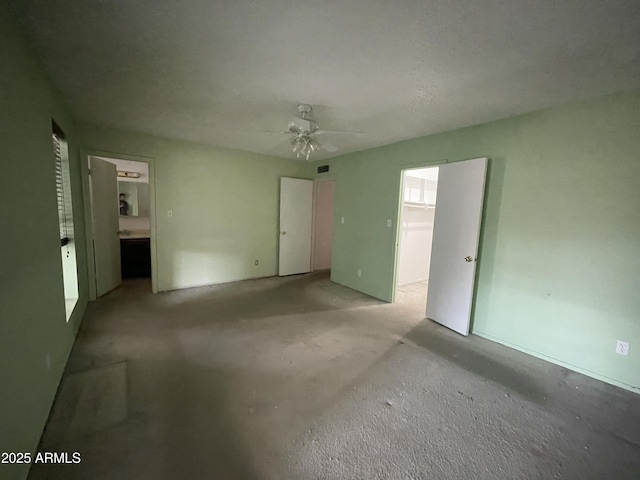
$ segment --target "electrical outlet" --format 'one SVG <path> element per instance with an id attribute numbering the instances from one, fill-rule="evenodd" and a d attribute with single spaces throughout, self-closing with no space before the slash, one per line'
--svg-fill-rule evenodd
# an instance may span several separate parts
<path id="1" fill-rule="evenodd" d="M 360 277 L 362 276 L 362 272 L 361 269 L 357 269 L 357 276 Z"/>
<path id="2" fill-rule="evenodd" d="M 392 227 L 392 221 L 393 220 L 389 219 L 387 221 L 387 227 L 390 228 Z"/>
<path id="3" fill-rule="evenodd" d="M 254 263 L 255 266 L 258 266 L 259 265 L 259 261 L 257 258 Z"/>
<path id="4" fill-rule="evenodd" d="M 629 342 L 626 342 L 618 340 L 616 346 L 615 352 L 618 354 L 623 355 L 628 355 L 629 353 Z"/>
<path id="5" fill-rule="evenodd" d="M 345 217 L 341 217 L 341 224 L 344 224 L 345 222 Z"/>

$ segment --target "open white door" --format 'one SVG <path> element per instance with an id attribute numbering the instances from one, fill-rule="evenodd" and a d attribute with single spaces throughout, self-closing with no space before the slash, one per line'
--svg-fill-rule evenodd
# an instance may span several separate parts
<path id="1" fill-rule="evenodd" d="M 119 210 L 117 186 L 117 177 L 116 166 L 112 163 L 89 156 L 90 176 L 90 189 L 93 235 L 93 243 L 97 296 L 101 296 L 117 287 L 122 283 L 121 272 L 119 229 Z"/>
<path id="2" fill-rule="evenodd" d="M 280 188 L 280 231 L 279 254 L 279 276 L 310 272 L 311 268 L 311 256 L 313 189 L 313 181 L 301 179 L 282 177 Z"/>
<path id="3" fill-rule="evenodd" d="M 440 166 L 437 193 L 437 205 L 435 213 L 426 312 L 427 317 L 465 336 L 469 334 L 471 308 L 473 296 L 476 265 L 486 173 L 487 158 L 480 158 Z"/>

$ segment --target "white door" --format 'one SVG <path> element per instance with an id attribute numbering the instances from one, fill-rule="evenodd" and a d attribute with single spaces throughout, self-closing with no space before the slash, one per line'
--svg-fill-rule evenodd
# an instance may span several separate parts
<path id="1" fill-rule="evenodd" d="M 431 319 L 465 336 L 469 334 L 470 318 L 474 286 L 476 263 L 484 193 L 487 159 L 479 158 L 440 166 L 438 183 L 426 311 L 426 317 Z"/>
<path id="2" fill-rule="evenodd" d="M 310 272 L 311 268 L 312 210 L 313 196 L 313 181 L 301 179 L 282 177 L 280 188 L 280 231 L 279 254 L 279 276 Z"/>
<path id="3" fill-rule="evenodd" d="M 93 233 L 93 242 L 97 297 L 101 296 L 119 286 L 122 281 L 121 274 L 120 243 L 118 231 L 119 227 L 119 208 L 117 186 L 117 178 L 116 165 L 90 156 L 89 160 L 90 170 L 90 184 L 91 206 Z"/>

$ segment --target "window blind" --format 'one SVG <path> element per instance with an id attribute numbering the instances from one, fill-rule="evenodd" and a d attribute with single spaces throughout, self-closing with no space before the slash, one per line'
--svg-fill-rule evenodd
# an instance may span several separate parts
<path id="1" fill-rule="evenodd" d="M 56 132 L 54 127 L 54 131 L 52 135 L 55 163 L 56 189 L 60 239 L 62 247 L 69 243 L 69 238 L 67 220 L 67 214 L 65 200 L 65 177 L 63 167 L 62 146 L 63 138 L 61 134 Z"/>

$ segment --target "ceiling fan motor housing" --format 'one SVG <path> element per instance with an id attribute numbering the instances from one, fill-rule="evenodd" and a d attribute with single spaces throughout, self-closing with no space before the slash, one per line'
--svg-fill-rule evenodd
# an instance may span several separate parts
<path id="1" fill-rule="evenodd" d="M 289 130 L 293 133 L 313 133 L 318 130 L 318 126 L 316 122 L 312 120 L 297 118 L 289 123 Z"/>

